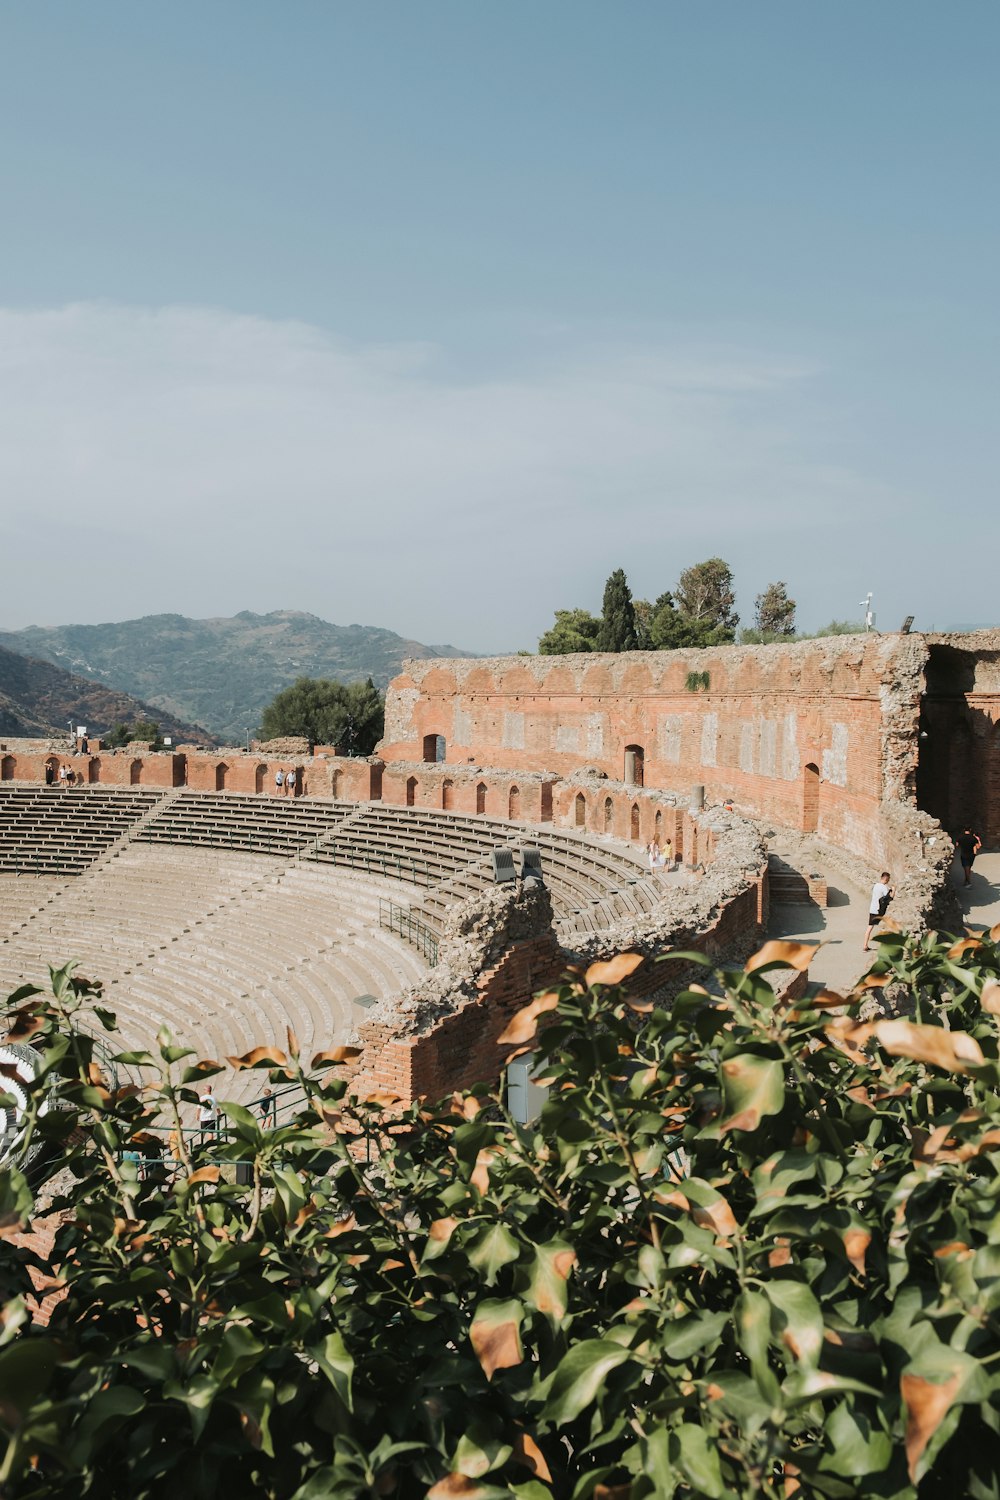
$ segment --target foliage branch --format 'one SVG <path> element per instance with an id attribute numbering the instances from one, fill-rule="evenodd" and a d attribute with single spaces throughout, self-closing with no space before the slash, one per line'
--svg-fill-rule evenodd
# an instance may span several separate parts
<path id="1" fill-rule="evenodd" d="M 11 1167 L 0 1175 L 0 1266 L 5 1300 L 0 1342 L 0 1485 L 6 1495 L 135 1497 L 241 1495 L 489 1500 L 641 1500 L 645 1497 L 996 1497 L 1000 1393 L 999 933 L 966 940 L 889 935 L 857 992 L 780 1003 L 768 981 L 774 969 L 807 966 L 811 946 L 769 942 L 742 970 L 724 969 L 681 992 L 668 1012 L 618 988 L 640 960 L 631 954 L 590 968 L 522 1010 L 502 1038 L 515 1050 L 532 1049 L 550 1092 L 537 1122 L 519 1127 L 485 1090 L 394 1111 L 388 1097 L 352 1101 L 340 1072 L 349 1048 L 302 1060 L 293 1036 L 286 1051 L 260 1048 L 235 1063 L 297 1086 L 303 1100 L 294 1123 L 267 1131 L 247 1108 L 226 1103 L 227 1136 L 180 1152 L 176 1169 L 142 1178 L 123 1152 L 145 1148 L 158 1128 L 176 1129 L 197 1084 L 220 1070 L 161 1035 L 157 1052 L 118 1055 L 145 1083 L 113 1089 L 77 1019 L 89 986 L 55 971 L 52 996 L 20 990 L 13 1034 L 37 1045 L 41 1067 L 27 1132 L 47 1149 L 48 1184 Z M 32 1256 L 11 1235 L 31 1218 L 34 1191 L 59 1222 L 52 1253 Z M 29 1265 L 63 1289 L 47 1328 L 29 1320 Z M 861 1019 L 862 1002 L 891 992 L 895 1018 Z M 232 1181 L 236 1160 L 252 1163 L 249 1186 Z"/>

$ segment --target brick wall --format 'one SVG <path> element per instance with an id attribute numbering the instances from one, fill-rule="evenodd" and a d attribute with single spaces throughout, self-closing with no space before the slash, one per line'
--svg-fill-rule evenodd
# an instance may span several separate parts
<path id="1" fill-rule="evenodd" d="M 883 798 L 914 795 L 919 707 L 926 648 L 919 636 L 829 638 L 785 646 L 670 652 L 409 663 L 389 689 L 382 756 L 391 761 L 419 761 L 428 738 L 439 735 L 446 741 L 446 766 L 468 761 L 514 772 L 543 769 L 566 779 L 590 766 L 621 787 L 632 776 L 646 786 L 686 795 L 691 785 L 704 785 L 710 801 L 732 797 L 743 811 L 803 829 L 813 823 L 820 836 L 868 857 L 867 829 Z M 627 837 L 625 802 L 614 793 L 614 833 Z M 604 832 L 600 798 L 587 808 L 588 827 Z M 708 673 L 708 687 L 691 688 L 688 679 Z"/>

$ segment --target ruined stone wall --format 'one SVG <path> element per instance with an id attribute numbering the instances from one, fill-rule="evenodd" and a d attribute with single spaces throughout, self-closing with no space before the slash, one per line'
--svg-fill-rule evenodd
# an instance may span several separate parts
<path id="1" fill-rule="evenodd" d="M 407 1101 L 420 1096 L 435 1098 L 478 1082 L 496 1083 L 507 1051 L 495 1041 L 513 1015 L 540 989 L 557 982 L 567 963 L 553 930 L 550 896 L 543 886 L 518 884 L 514 886 L 494 887 L 449 912 L 439 947 L 439 963 L 423 983 L 398 996 L 384 998 L 357 1031 L 362 1050 L 351 1079 L 352 1090 L 361 1095 L 384 1089 Z"/>
<path id="2" fill-rule="evenodd" d="M 636 773 L 645 785 L 686 795 L 691 784 L 703 784 L 711 801 L 732 797 L 744 812 L 812 831 L 867 858 L 876 857 L 870 831 L 881 799 L 914 796 L 919 708 L 926 651 L 921 637 L 871 635 L 751 648 L 729 647 L 692 651 L 411 662 L 389 688 L 382 756 L 389 761 L 419 761 L 436 735 L 446 740 L 446 765 L 471 761 L 516 772 L 545 771 L 565 778 L 591 767 L 622 786 Z"/>

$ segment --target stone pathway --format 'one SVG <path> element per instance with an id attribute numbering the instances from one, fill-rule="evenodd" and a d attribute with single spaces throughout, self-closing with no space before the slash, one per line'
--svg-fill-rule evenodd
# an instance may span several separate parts
<path id="1" fill-rule="evenodd" d="M 768 930 L 768 937 L 823 943 L 810 967 L 810 982 L 845 993 L 866 971 L 871 959 L 861 948 L 866 928 L 869 892 L 851 884 L 838 871 L 829 889 L 827 909 L 800 905 L 772 905 Z M 1000 922 L 1000 852 L 978 855 L 973 871 L 972 882 L 967 889 L 963 887 L 961 866 L 956 859 L 951 875 L 969 926 L 972 930 L 987 929 Z"/>
<path id="2" fill-rule="evenodd" d="M 974 929 L 989 928 L 1000 922 L 1000 852 L 991 852 L 978 855 L 973 868 L 971 885 L 966 888 L 962 885 L 962 869 L 957 859 L 953 868 L 952 877 L 968 924 Z"/>
<path id="3" fill-rule="evenodd" d="M 768 937 L 823 943 L 810 967 L 810 983 L 844 993 L 867 970 L 869 958 L 861 949 L 867 923 L 868 893 L 850 884 L 838 872 L 829 888 L 827 908 L 805 905 L 771 905 Z"/>

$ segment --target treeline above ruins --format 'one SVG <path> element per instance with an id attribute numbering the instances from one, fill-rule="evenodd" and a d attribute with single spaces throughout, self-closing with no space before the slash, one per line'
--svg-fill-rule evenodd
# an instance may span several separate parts
<path id="1" fill-rule="evenodd" d="M 762 644 L 796 639 L 795 617 L 796 601 L 790 597 L 784 581 L 771 582 L 754 600 L 754 626 L 740 630 L 732 569 L 722 558 L 714 557 L 684 569 L 673 588 L 660 594 L 654 601 L 633 598 L 624 569 L 615 569 L 606 582 L 600 616 L 581 608 L 555 610 L 555 625 L 538 640 L 539 654 L 557 654 L 698 648 L 731 643 Z M 835 621 L 816 634 L 841 634 L 865 628 L 859 623 Z"/>

